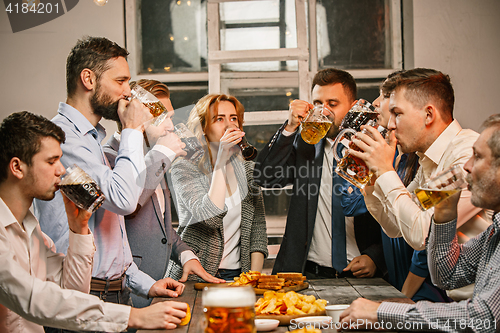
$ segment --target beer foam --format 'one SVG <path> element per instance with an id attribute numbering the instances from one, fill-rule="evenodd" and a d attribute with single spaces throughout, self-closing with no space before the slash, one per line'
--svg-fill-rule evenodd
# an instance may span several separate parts
<path id="1" fill-rule="evenodd" d="M 255 294 L 253 289 L 246 289 L 252 287 L 213 287 L 203 291 L 202 302 L 203 306 L 214 307 L 247 307 L 254 306 L 255 302 Z M 246 290 L 242 289 L 245 288 Z"/>

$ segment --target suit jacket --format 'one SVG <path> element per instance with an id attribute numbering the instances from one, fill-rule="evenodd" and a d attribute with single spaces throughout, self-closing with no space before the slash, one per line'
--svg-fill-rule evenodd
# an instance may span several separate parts
<path id="1" fill-rule="evenodd" d="M 165 172 L 170 166 L 170 160 L 162 153 L 153 149 L 145 155 L 146 167 L 146 184 L 138 202 L 141 207 L 139 211 L 125 218 L 125 224 L 133 259 L 141 271 L 146 273 L 156 280 L 162 279 L 165 275 L 170 259 L 182 266 L 180 262 L 180 254 L 184 251 L 192 249 L 184 243 L 173 228 L 171 219 L 170 192 L 164 177 Z M 113 136 L 103 148 L 106 155 L 112 167 L 119 147 L 119 141 Z M 145 307 L 151 303 L 151 299 L 146 299 L 135 295 L 131 295 L 134 307 Z M 162 187 L 165 203 L 165 212 L 162 214 L 155 190 L 159 183 Z"/>
<path id="2" fill-rule="evenodd" d="M 284 236 L 273 269 L 273 273 L 290 271 L 303 273 L 313 234 L 318 202 L 318 191 L 320 184 L 324 153 L 325 139 L 321 140 L 317 145 L 309 145 L 303 141 L 299 132 L 288 137 L 281 134 L 286 122 L 275 134 L 271 140 L 259 154 L 254 171 L 254 178 L 256 183 L 265 188 L 279 188 L 289 185 L 293 185 L 293 193 L 290 204 Z M 374 261 L 377 267 L 377 276 L 383 276 L 386 270 L 383 253 L 379 225 L 368 213 L 354 217 L 354 226 L 356 241 L 361 254 L 366 254 Z"/>

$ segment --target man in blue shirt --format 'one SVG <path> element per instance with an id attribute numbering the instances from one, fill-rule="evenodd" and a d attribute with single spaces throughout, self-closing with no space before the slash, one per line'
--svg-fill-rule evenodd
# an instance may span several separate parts
<path id="1" fill-rule="evenodd" d="M 176 297 L 183 292 L 184 285 L 171 279 L 164 279 L 157 281 L 139 270 L 133 262 L 131 252 L 127 238 L 123 215 L 128 215 L 136 209 L 138 199 L 144 186 L 144 172 L 146 168 L 143 151 L 143 124 L 152 118 L 148 109 L 135 99 L 129 102 L 125 99 L 130 95 L 130 74 L 126 58 L 129 52 L 105 38 L 90 37 L 78 42 L 69 55 L 67 61 L 67 101 L 59 105 L 58 114 L 51 120 L 63 129 L 66 135 L 66 142 L 61 146 L 63 153 L 61 161 L 65 167 L 76 164 L 89 174 L 98 183 L 106 198 L 102 206 L 90 217 L 89 226 L 94 233 L 96 248 L 92 276 L 91 293 L 106 301 L 125 304 L 129 302 L 129 290 L 138 295 L 145 297 L 163 296 Z M 35 212 L 40 221 L 42 230 L 53 239 L 59 252 L 66 252 L 68 245 L 68 228 L 61 196 L 59 191 L 54 199 L 48 202 L 36 201 L 34 205 Z M 123 126 L 122 137 L 113 170 L 111 169 L 101 147 L 101 142 L 106 135 L 104 128 L 98 122 L 103 118 L 120 121 Z"/>

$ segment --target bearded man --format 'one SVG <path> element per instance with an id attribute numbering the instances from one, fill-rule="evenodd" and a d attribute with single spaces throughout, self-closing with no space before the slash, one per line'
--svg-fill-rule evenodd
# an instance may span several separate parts
<path id="1" fill-rule="evenodd" d="M 143 151 L 143 138 L 144 124 L 152 118 L 148 109 L 137 100 L 127 101 L 131 92 L 129 84 L 130 74 L 127 59 L 128 51 L 106 38 L 89 37 L 78 41 L 69 54 L 66 65 L 67 97 L 66 103 L 60 103 L 58 114 L 51 120 L 62 128 L 66 136 L 66 141 L 61 146 L 63 153 L 61 161 L 65 168 L 75 163 L 89 174 L 99 185 L 106 198 L 102 206 L 93 213 L 89 221 L 89 226 L 94 234 L 96 249 L 94 260 L 90 293 L 95 295 L 108 302 L 124 304 L 129 303 L 129 290 L 138 295 L 145 297 L 167 296 L 176 297 L 183 292 L 184 285 L 171 279 L 155 280 L 141 271 L 133 261 L 124 223 L 124 216 L 135 211 L 139 197 L 144 186 L 144 177 L 139 177 L 146 169 Z M 34 209 L 43 231 L 54 240 L 58 251 L 65 253 L 68 247 L 69 232 L 61 195 L 58 191 L 54 200 L 48 201 L 35 200 Z M 112 170 L 102 150 L 101 142 L 106 136 L 104 127 L 98 123 L 102 118 L 119 121 L 123 126 L 118 154 Z"/>

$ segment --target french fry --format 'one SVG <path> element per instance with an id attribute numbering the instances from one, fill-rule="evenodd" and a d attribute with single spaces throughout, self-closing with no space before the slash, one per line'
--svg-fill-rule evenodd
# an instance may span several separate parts
<path id="1" fill-rule="evenodd" d="M 326 300 L 321 299 L 317 299 L 312 295 L 305 295 L 299 294 L 293 291 L 290 291 L 286 293 L 279 293 L 272 291 L 266 291 L 263 295 L 255 304 L 255 309 L 256 315 L 275 314 L 299 315 L 317 313 L 325 310 Z"/>

